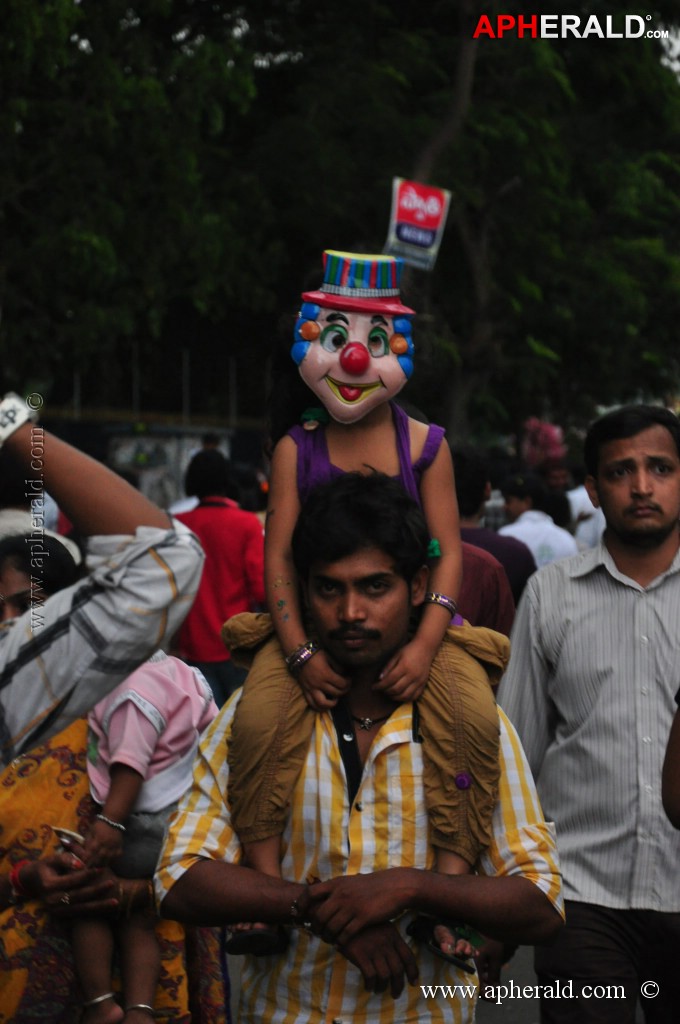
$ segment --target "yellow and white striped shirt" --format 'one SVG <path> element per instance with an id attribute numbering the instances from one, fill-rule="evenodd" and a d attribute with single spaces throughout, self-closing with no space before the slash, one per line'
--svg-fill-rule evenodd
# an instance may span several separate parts
<path id="1" fill-rule="evenodd" d="M 291 880 L 308 881 L 406 866 L 427 869 L 434 864 L 422 783 L 422 745 L 412 738 L 412 704 L 403 704 L 384 722 L 369 751 L 357 796 L 351 807 L 337 733 L 330 714 L 318 714 L 307 759 L 293 796 L 291 811 L 282 843 L 282 876 Z M 360 972 L 333 948 L 316 937 L 294 929 L 286 956 L 243 959 L 239 1021 L 278 1024 L 439 1024 L 466 1024 L 473 1020 L 475 995 L 424 996 L 421 985 L 470 985 L 472 977 L 427 952 L 419 956 L 420 978 L 396 1000 L 388 993 L 366 993 Z M 181 875 L 201 858 L 238 862 L 241 852 L 224 799 L 228 773 L 226 751 L 234 709 L 238 700 L 237 695 L 223 709 L 204 735 L 192 785 L 171 824 L 156 878 L 156 894 L 161 901 Z M 486 875 L 521 874 L 533 882 L 562 914 L 561 882 L 552 826 L 544 821 L 530 773 L 515 732 L 501 713 L 501 795 L 493 819 L 494 841 L 477 868 Z M 403 936 L 411 915 L 403 915 L 398 924 Z"/>

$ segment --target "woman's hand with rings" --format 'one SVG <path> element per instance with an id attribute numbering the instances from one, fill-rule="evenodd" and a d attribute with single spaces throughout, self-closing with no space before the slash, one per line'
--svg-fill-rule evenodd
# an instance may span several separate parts
<path id="1" fill-rule="evenodd" d="M 62 852 L 32 862 L 21 870 L 21 883 L 29 898 L 40 900 L 51 913 L 58 917 L 73 916 L 91 913 L 103 914 L 118 912 L 120 901 L 116 898 L 117 888 L 116 878 L 111 872 L 87 868 L 76 852 Z"/>
<path id="2" fill-rule="evenodd" d="M 52 914 L 59 917 L 71 917 L 92 914 L 103 915 L 120 913 L 119 885 L 113 873 L 105 869 L 85 869 L 75 871 L 67 877 L 62 876 L 54 888 L 54 893 L 46 896 L 45 902 Z"/>
<path id="3" fill-rule="evenodd" d="M 27 897 L 47 902 L 49 896 L 60 889 L 64 891 L 66 887 L 61 883 L 67 878 L 85 867 L 79 857 L 72 852 L 55 854 L 26 864 L 21 868 L 20 880 L 22 889 L 26 892 Z"/>

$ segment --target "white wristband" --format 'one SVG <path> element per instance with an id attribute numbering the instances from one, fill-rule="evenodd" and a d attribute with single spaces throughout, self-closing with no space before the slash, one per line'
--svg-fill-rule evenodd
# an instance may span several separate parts
<path id="1" fill-rule="evenodd" d="M 37 411 L 30 408 L 26 402 L 15 393 L 9 391 L 0 402 L 0 448 L 11 435 L 27 421 L 36 421 L 38 417 Z"/>

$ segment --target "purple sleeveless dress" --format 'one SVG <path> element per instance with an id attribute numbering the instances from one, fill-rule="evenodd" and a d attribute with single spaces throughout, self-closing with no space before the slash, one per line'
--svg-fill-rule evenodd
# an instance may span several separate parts
<path id="1" fill-rule="evenodd" d="M 287 432 L 297 445 L 297 483 L 299 499 L 302 504 L 315 487 L 343 475 L 344 471 L 330 463 L 325 431 L 322 425 L 311 431 L 306 430 L 300 425 L 296 425 Z M 389 402 L 394 423 L 400 472 L 394 479 L 398 480 L 410 496 L 420 504 L 419 488 L 423 472 L 432 464 L 444 437 L 444 428 L 436 425 L 429 425 L 427 437 L 421 454 L 415 463 L 411 463 L 408 415 L 397 405 Z"/>

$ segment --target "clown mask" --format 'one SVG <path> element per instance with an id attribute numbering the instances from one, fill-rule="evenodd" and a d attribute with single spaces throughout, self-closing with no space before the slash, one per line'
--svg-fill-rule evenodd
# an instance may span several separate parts
<path id="1" fill-rule="evenodd" d="M 324 254 L 324 281 L 320 290 L 303 294 L 303 303 L 295 328 L 295 342 L 290 352 L 304 381 L 319 399 L 333 419 L 344 424 L 354 423 L 397 394 L 412 374 L 414 349 L 411 332 L 412 310 L 401 303 L 399 296 L 399 282 L 403 263 L 394 257 L 361 255 L 327 250 Z"/>
<path id="2" fill-rule="evenodd" d="M 413 370 L 410 317 L 395 317 L 376 312 L 341 311 L 306 303 L 302 308 L 295 330 L 296 341 L 291 353 L 306 384 L 318 397 L 334 420 L 350 424 L 364 417 L 377 406 L 397 395 L 407 381 Z"/>

